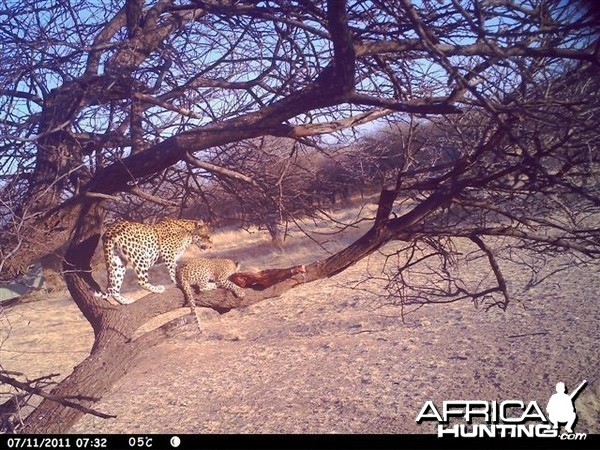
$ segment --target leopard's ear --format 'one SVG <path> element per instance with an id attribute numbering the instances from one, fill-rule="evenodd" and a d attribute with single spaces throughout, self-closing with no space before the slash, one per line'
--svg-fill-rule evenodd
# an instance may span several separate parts
<path id="1" fill-rule="evenodd" d="M 196 220 L 196 228 L 197 230 L 201 230 L 207 233 L 209 232 L 209 228 L 207 224 L 202 220 Z"/>

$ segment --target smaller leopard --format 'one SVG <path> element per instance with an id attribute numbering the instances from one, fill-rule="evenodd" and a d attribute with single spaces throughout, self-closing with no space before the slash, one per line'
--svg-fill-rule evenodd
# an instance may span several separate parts
<path id="1" fill-rule="evenodd" d="M 176 281 L 183 293 L 186 301 L 189 305 L 193 314 L 194 314 L 198 330 L 201 331 L 200 322 L 194 299 L 192 286 L 197 286 L 199 290 L 207 290 L 211 289 L 211 285 L 210 281 L 214 281 L 215 287 L 222 287 L 229 290 L 234 293 L 237 297 L 241 298 L 245 296 L 244 291 L 232 282 L 228 280 L 229 276 L 238 271 L 240 267 L 240 263 L 229 259 L 220 259 L 198 258 L 184 263 L 177 267 L 176 276 Z"/>

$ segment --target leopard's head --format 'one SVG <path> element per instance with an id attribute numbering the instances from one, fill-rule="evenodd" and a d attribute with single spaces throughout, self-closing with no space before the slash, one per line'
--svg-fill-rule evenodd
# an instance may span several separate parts
<path id="1" fill-rule="evenodd" d="M 180 234 L 183 230 L 187 235 L 191 235 L 193 243 L 197 245 L 200 249 L 204 250 L 212 248 L 212 242 L 210 238 L 210 232 L 209 228 L 204 221 L 200 220 L 184 219 L 177 219 L 165 218 L 160 221 L 158 225 L 163 225 L 167 227 L 168 232 Z"/>
<path id="2" fill-rule="evenodd" d="M 200 249 L 205 250 L 212 248 L 212 241 L 210 237 L 210 231 L 208 226 L 204 222 L 200 220 L 196 220 L 194 228 L 192 232 L 192 240 Z"/>

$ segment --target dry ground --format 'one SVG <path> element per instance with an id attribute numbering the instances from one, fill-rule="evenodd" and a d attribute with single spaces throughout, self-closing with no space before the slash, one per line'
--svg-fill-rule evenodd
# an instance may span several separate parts
<path id="1" fill-rule="evenodd" d="M 376 254 L 332 278 L 297 287 L 283 296 L 222 315 L 210 310 L 202 310 L 203 335 L 197 337 L 193 326 L 138 357 L 132 368 L 95 407 L 119 417 L 107 420 L 86 415 L 71 431 L 85 433 L 432 433 L 432 423 L 418 425 L 414 420 L 425 401 L 463 400 L 535 400 L 544 408 L 558 380 L 573 388 L 584 378 L 590 382 L 575 403 L 579 414 L 578 432 L 600 432 L 600 304 L 597 297 L 600 286 L 599 274 L 576 268 L 531 291 L 532 302 L 511 305 L 506 312 L 495 309 L 485 312 L 468 303 L 425 307 L 401 319 L 399 307 L 385 304 L 383 292 L 373 284 L 369 290 L 352 289 L 356 281 L 382 262 L 382 254 Z M 92 346 L 92 330 L 65 292 L 9 309 L 0 317 L 1 334 L 0 367 L 26 373 L 31 378 L 55 371 L 66 377 Z M 272 250 L 265 233 L 217 232 L 213 254 L 241 258 L 244 270 L 306 263 L 326 255 L 326 250 L 298 235 L 286 244 L 285 254 Z M 361 232 L 354 229 L 341 238 L 323 235 L 319 239 L 332 241 L 324 246 L 332 251 L 347 244 Z M 167 281 L 165 266 L 158 266 L 151 272 L 151 281 Z M 143 297 L 131 276 L 128 286 L 130 296 Z M 477 276 L 481 266 L 467 268 L 470 275 Z M 306 224 L 317 232 L 322 223 Z M 188 314 L 187 307 L 170 315 Z M 349 219 L 352 213 L 346 210 L 340 219 Z M 513 280 L 522 275 L 517 271 L 512 272 Z M 105 283 L 100 270 L 98 279 Z"/>

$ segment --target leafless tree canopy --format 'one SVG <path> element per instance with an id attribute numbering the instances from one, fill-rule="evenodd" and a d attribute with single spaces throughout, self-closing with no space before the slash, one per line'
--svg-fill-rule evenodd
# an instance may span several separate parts
<path id="1" fill-rule="evenodd" d="M 127 307 L 115 307 L 90 295 L 96 284 L 88 271 L 106 213 L 148 220 L 200 204 L 204 217 L 219 221 L 214 201 L 226 194 L 242 203 L 266 205 L 275 223 L 323 206 L 322 197 L 349 184 L 380 188 L 379 209 L 371 230 L 346 250 L 308 266 L 304 281 L 331 276 L 388 243 L 390 268 L 383 277 L 391 293 L 408 302 L 470 298 L 506 308 L 511 296 L 493 244 L 500 239 L 509 255 L 515 247 L 535 255 L 570 254 L 577 265 L 592 262 L 599 253 L 598 207 L 599 29 L 592 2 L 455 0 L 449 1 L 372 0 L 336 1 L 173 0 L 103 2 L 92 0 L 5 0 L 0 3 L 0 275 L 5 281 L 24 271 L 31 262 L 53 252 L 64 253 L 64 277 L 72 297 L 96 331 L 96 344 L 90 356 L 52 394 L 99 397 L 125 370 L 131 355 L 161 340 L 161 329 L 131 342 L 132 333 L 150 317 L 181 305 L 181 297 L 152 296 Z M 65 431 L 82 413 L 46 399 L 29 418 L 25 428 L 31 431 Z M 461 262 L 456 240 L 469 241 L 475 255 L 489 265 L 494 282 L 474 288 L 456 279 L 452 268 Z M 378 119 L 388 125 L 347 147 L 356 127 Z M 245 299 L 246 305 L 296 284 L 289 280 Z M 418 291 L 409 274 L 416 269 L 437 280 Z M 243 306 L 216 296 L 205 303 Z M 286 146 L 272 148 L 278 137 Z"/>

